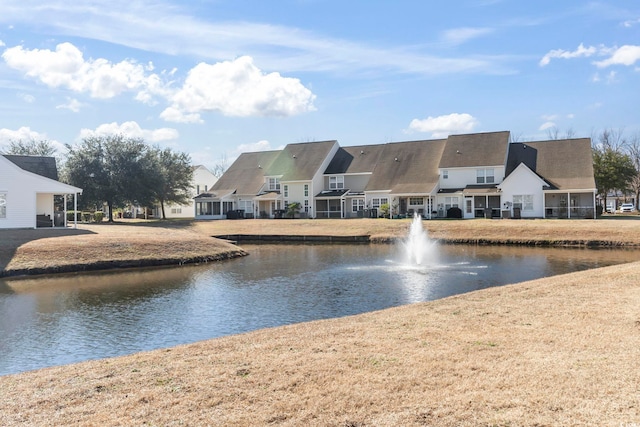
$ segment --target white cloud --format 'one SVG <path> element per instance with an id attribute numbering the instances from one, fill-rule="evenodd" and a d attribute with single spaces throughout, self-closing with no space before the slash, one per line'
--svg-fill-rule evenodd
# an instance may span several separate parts
<path id="1" fill-rule="evenodd" d="M 466 27 L 464 28 L 458 28 L 445 31 L 442 35 L 442 39 L 446 42 L 457 45 L 464 43 L 472 39 L 480 37 L 488 34 L 493 32 L 493 29 L 489 28 L 474 28 Z"/>
<path id="2" fill-rule="evenodd" d="M 227 61 L 214 64 L 201 63 L 190 70 L 187 78 L 182 87 L 172 98 L 172 105 L 161 114 L 164 119 L 184 119 L 185 116 L 194 119 L 199 118 L 198 113 L 215 111 L 227 116 L 267 116 L 286 117 L 315 110 L 313 103 L 315 96 L 311 91 L 302 85 L 298 79 L 283 77 L 278 73 L 265 73 L 255 66 L 251 57 L 244 56 L 232 61 Z"/>
<path id="3" fill-rule="evenodd" d="M 0 41 L 0 47 L 3 47 L 7 45 L 1 40 Z"/>
<path id="4" fill-rule="evenodd" d="M 160 118 L 166 121 L 180 123 L 203 123 L 200 114 L 196 113 L 188 113 L 186 114 L 174 107 L 168 107 L 160 114 Z"/>
<path id="5" fill-rule="evenodd" d="M 566 51 L 561 49 L 551 50 L 540 60 L 539 65 L 541 66 L 545 66 L 549 64 L 552 58 L 561 58 L 566 59 L 582 57 L 589 57 L 598 53 L 600 49 L 593 46 L 586 47 L 581 43 L 575 51 Z"/>
<path id="6" fill-rule="evenodd" d="M 408 131 L 425 132 L 430 132 L 434 138 L 446 137 L 450 134 L 457 133 L 468 132 L 472 131 L 479 122 L 476 118 L 466 113 L 452 113 L 452 114 L 435 117 L 430 116 L 425 119 L 413 119 L 410 123 Z"/>
<path id="7" fill-rule="evenodd" d="M 640 18 L 633 20 L 628 20 L 623 22 L 622 25 L 625 27 L 629 28 L 634 26 L 638 24 L 640 24 Z"/>
<path id="8" fill-rule="evenodd" d="M 275 150 L 271 146 L 269 141 L 265 140 L 261 140 L 254 143 L 248 144 L 241 144 L 234 150 L 234 154 L 240 154 L 246 152 L 253 152 L 266 151 Z"/>
<path id="9" fill-rule="evenodd" d="M 57 45 L 54 51 L 46 49 L 35 49 L 31 50 L 18 46 L 6 49 L 2 56 L 9 67 L 24 72 L 26 76 L 36 79 L 48 86 L 54 88 L 65 88 L 80 93 L 88 93 L 91 97 L 105 99 L 114 97 L 128 91 L 136 91 L 140 100 L 149 101 L 154 93 L 162 93 L 163 89 L 158 76 L 154 74 L 147 75 L 148 68 L 133 61 L 125 60 L 115 64 L 103 58 L 85 60 L 81 51 L 71 43 L 62 43 Z"/>
<path id="10" fill-rule="evenodd" d="M 23 93 L 19 93 L 18 96 L 21 99 L 25 102 L 27 103 L 31 103 L 35 102 L 36 98 L 32 95 Z"/>
<path id="11" fill-rule="evenodd" d="M 595 65 L 600 68 L 604 68 L 613 65 L 621 65 L 630 66 L 634 64 L 640 59 L 640 46 L 634 45 L 626 45 L 617 49 L 612 53 L 611 57 L 605 60 L 596 62 L 595 61 Z"/>
<path id="12" fill-rule="evenodd" d="M 548 65 L 553 58 L 571 59 L 575 58 L 597 56 L 610 56 L 606 59 L 593 62 L 599 68 L 605 68 L 614 65 L 622 65 L 629 66 L 633 65 L 640 60 L 640 45 L 625 45 L 621 47 L 613 47 L 611 48 L 601 45 L 597 47 L 592 46 L 586 47 L 581 43 L 575 51 L 567 51 L 560 49 L 550 51 L 540 60 L 539 65 L 544 66 Z M 599 76 L 597 75 L 592 79 L 599 82 Z"/>
<path id="13" fill-rule="evenodd" d="M 71 111 L 76 113 L 80 111 L 81 107 L 85 105 L 76 99 L 68 98 L 67 103 L 56 106 L 56 109 L 67 109 Z"/>
<path id="14" fill-rule="evenodd" d="M 552 121 L 548 121 L 544 123 L 538 128 L 541 130 L 541 131 L 553 128 L 556 126 L 556 123 Z"/>
<path id="15" fill-rule="evenodd" d="M 541 118 L 546 121 L 553 121 L 557 119 L 558 117 L 558 115 L 556 114 L 549 114 L 547 115 L 542 115 Z"/>
<path id="16" fill-rule="evenodd" d="M 0 128 L 0 151 L 9 146 L 10 143 L 14 141 L 43 141 L 41 140 L 49 141 L 54 148 L 60 152 L 65 152 L 66 148 L 63 143 L 55 140 L 49 139 L 45 133 L 38 132 L 30 129 L 30 127 L 23 126 L 16 130 L 13 130 L 5 128 Z"/>
<path id="17" fill-rule="evenodd" d="M 27 140 L 40 140 L 47 139 L 45 134 L 37 132 L 32 130 L 28 127 L 21 127 L 20 129 L 14 130 L 3 128 L 0 129 L 0 146 L 8 143 L 12 141 Z"/>
<path id="18" fill-rule="evenodd" d="M 88 129 L 82 129 L 80 132 L 80 139 L 95 136 L 105 136 L 118 134 L 133 138 L 143 138 L 147 143 L 152 143 L 176 140 L 179 136 L 178 130 L 168 128 L 162 128 L 150 130 L 141 128 L 137 122 L 133 121 L 129 121 L 121 124 L 115 122 L 103 124 L 99 126 L 94 130 Z"/>

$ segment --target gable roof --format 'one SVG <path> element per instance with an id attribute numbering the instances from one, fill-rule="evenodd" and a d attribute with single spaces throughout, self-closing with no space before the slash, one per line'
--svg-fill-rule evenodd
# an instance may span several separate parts
<path id="1" fill-rule="evenodd" d="M 547 188 L 550 184 L 525 162 L 520 162 L 506 175 L 504 180 L 497 186 L 500 188 L 505 188 L 504 186 L 510 183 L 511 180 L 516 178 L 512 178 L 517 176 L 518 171 L 523 171 L 520 173 L 525 173 L 529 174 L 539 180 L 540 185 Z M 530 146 L 528 151 L 532 152 L 536 149 L 531 149 Z"/>
<path id="2" fill-rule="evenodd" d="M 524 163 L 531 169 L 545 180 L 551 184 L 553 189 L 596 189 L 594 175 L 591 142 L 590 138 L 572 139 L 528 142 L 523 144 L 510 144 L 507 165 L 517 167 L 516 159 L 522 158 Z M 535 153 L 535 162 L 532 168 L 531 161 L 522 157 L 523 152 L 531 149 L 533 153 L 526 156 L 532 157 Z M 507 169 L 507 175 L 514 169 Z"/>
<path id="3" fill-rule="evenodd" d="M 55 157 L 43 156 L 15 155 L 3 155 L 6 158 L 19 167 L 24 170 L 53 180 L 58 181 L 58 173 Z"/>
<path id="4" fill-rule="evenodd" d="M 292 181 L 311 180 L 318 171 L 337 142 L 336 140 L 317 142 L 288 144 L 278 155 L 271 164 L 265 175 L 281 176 L 281 181 Z"/>
<path id="5" fill-rule="evenodd" d="M 242 153 L 217 181 L 210 190 L 212 192 L 224 192 L 235 189 L 236 194 L 249 194 L 253 195 L 258 194 L 264 183 L 265 170 L 267 171 L 275 159 L 280 153 L 280 151 L 265 151 L 261 152 L 256 152 Z"/>
<path id="6" fill-rule="evenodd" d="M 324 173 L 329 175 L 332 174 L 338 174 L 371 173 L 374 169 L 382 152 L 384 151 L 386 144 L 377 144 L 375 145 L 351 146 L 338 149 L 334 157 Z"/>
<path id="7" fill-rule="evenodd" d="M 371 177 L 364 191 L 373 191 L 390 190 L 394 193 L 401 194 L 422 194 L 431 192 L 439 180 L 438 165 L 447 140 L 425 140 L 384 144 L 384 149 L 380 155 Z"/>
<path id="8" fill-rule="evenodd" d="M 496 166 L 504 165 L 507 157 L 507 148 L 509 141 L 509 131 L 494 132 L 456 135 L 451 135 L 447 138 L 445 147 L 439 163 L 439 169 L 450 168 Z"/>

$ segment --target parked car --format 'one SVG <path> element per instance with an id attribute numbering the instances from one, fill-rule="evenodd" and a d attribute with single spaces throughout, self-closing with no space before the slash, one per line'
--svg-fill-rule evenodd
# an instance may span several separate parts
<path id="1" fill-rule="evenodd" d="M 620 210 L 622 212 L 633 212 L 636 210 L 634 204 L 632 203 L 625 203 L 621 205 Z"/>

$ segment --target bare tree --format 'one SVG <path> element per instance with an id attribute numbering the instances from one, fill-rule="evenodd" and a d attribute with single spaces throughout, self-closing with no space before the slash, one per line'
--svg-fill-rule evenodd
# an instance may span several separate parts
<path id="1" fill-rule="evenodd" d="M 229 166 L 228 164 L 228 160 L 225 153 L 221 156 L 219 161 L 215 164 L 211 170 L 212 174 L 217 178 L 219 178 L 222 176 Z"/>
<path id="2" fill-rule="evenodd" d="M 627 142 L 624 136 L 624 129 L 622 128 L 617 129 L 609 128 L 605 128 L 603 131 L 596 135 L 592 135 L 592 142 L 596 144 L 597 148 L 604 150 L 611 150 L 615 152 L 624 152 L 627 146 Z"/>
<path id="3" fill-rule="evenodd" d="M 564 134 L 562 134 L 559 128 L 555 126 L 554 127 L 548 128 L 547 131 L 547 136 L 549 140 L 571 139 L 575 137 L 575 132 L 571 127 L 566 130 Z"/>

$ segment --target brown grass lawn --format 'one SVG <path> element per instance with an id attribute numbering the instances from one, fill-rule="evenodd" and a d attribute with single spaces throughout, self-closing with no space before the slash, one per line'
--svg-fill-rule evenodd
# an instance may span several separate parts
<path id="1" fill-rule="evenodd" d="M 640 261 L 469 293 L 439 300 L 338 319 L 325 320 L 263 330 L 172 348 L 0 377 L 0 420 L 2 425 L 104 425 L 341 426 L 640 426 Z M 409 221 L 396 220 L 298 221 L 244 221 L 84 226 L 78 235 L 30 240 L 14 250 L 14 256 L 22 256 L 22 246 L 48 246 L 47 240 L 68 239 L 64 245 L 101 245 L 101 240 L 84 240 L 89 236 L 109 240 L 107 235 L 119 228 L 121 243 L 144 238 L 155 229 L 169 241 L 179 232 L 195 235 L 273 233 L 277 226 L 281 232 L 319 234 L 347 233 L 392 237 L 404 234 Z M 499 241 L 605 241 L 638 246 L 640 221 L 425 221 L 432 236 L 453 239 L 492 237 Z"/>

